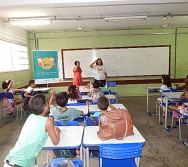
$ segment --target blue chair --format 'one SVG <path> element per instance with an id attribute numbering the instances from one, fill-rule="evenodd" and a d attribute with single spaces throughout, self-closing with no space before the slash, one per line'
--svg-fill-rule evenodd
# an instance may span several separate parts
<path id="1" fill-rule="evenodd" d="M 85 103 L 67 103 L 66 106 L 81 106 L 85 105 Z"/>
<path id="2" fill-rule="evenodd" d="M 72 121 L 80 122 L 84 122 L 85 121 L 84 117 L 78 117 L 76 118 Z"/>
<path id="3" fill-rule="evenodd" d="M 60 158 L 56 158 L 51 161 L 50 164 L 53 164 L 53 166 L 54 167 L 54 166 L 59 167 L 61 167 L 61 162 L 67 159 L 63 157 Z M 72 164 L 73 163 L 75 167 L 82 167 L 82 161 L 78 159 L 74 160 L 72 160 Z M 51 165 L 48 165 L 48 167 L 52 167 Z"/>
<path id="4" fill-rule="evenodd" d="M 79 126 L 79 122 L 75 121 L 67 121 L 65 125 L 66 126 Z"/>
<path id="5" fill-rule="evenodd" d="M 86 119 L 86 126 L 94 126 L 90 118 L 88 116 Z M 93 117 L 91 118 L 95 118 L 93 119 L 97 122 L 95 123 L 98 123 L 98 117 Z"/>
<path id="6" fill-rule="evenodd" d="M 182 141 L 182 137 L 181 126 L 182 124 L 187 125 L 188 125 L 188 115 L 184 115 L 179 112 L 173 111 L 172 117 L 172 121 L 171 128 L 173 128 L 174 120 L 174 116 L 176 113 L 179 117 L 178 121 L 179 129 L 179 140 L 183 142 L 183 145 L 184 143 L 187 147 L 188 145 L 188 143 L 184 141 Z"/>
<path id="7" fill-rule="evenodd" d="M 129 143 L 125 144 L 104 144 L 100 145 L 99 160 L 99 167 L 139 167 L 139 161 L 141 156 L 142 150 L 144 143 Z"/>

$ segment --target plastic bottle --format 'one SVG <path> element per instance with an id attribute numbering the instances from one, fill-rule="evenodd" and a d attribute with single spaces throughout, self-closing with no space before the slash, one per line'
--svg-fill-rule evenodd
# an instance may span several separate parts
<path id="1" fill-rule="evenodd" d="M 52 113 L 51 114 L 50 112 L 49 117 L 52 121 L 54 121 L 54 117 Z"/>

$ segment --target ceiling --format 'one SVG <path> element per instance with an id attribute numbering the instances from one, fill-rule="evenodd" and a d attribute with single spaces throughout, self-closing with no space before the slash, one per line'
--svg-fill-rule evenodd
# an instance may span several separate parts
<path id="1" fill-rule="evenodd" d="M 135 28 L 158 27 L 164 28 L 169 27 L 188 27 L 188 0 L 121 0 L 84 0 L 80 1 L 76 0 L 40 0 L 40 2 L 37 0 L 29 0 L 20 0 L 17 2 L 10 0 L 4 1 L 0 0 L 0 18 L 6 24 L 10 24 L 7 22 L 11 19 L 28 18 L 47 18 L 51 19 L 51 24 L 47 25 L 27 26 L 21 26 L 22 29 L 33 31 L 44 31 L 42 30 L 51 31 L 65 30 L 68 31 L 78 31 L 77 28 L 83 28 L 79 30 L 89 31 L 87 30 L 116 29 L 131 29 Z M 147 15 L 147 19 L 143 20 L 132 20 L 130 21 L 124 20 L 113 22 L 105 21 L 105 17 L 137 16 L 135 15 Z"/>

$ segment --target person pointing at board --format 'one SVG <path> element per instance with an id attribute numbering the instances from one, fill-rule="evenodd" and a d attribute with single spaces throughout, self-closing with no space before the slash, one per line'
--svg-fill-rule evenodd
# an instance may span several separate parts
<path id="1" fill-rule="evenodd" d="M 98 58 L 98 59 L 89 65 L 89 67 L 93 69 L 94 71 L 94 76 L 95 74 L 94 79 L 95 77 L 94 82 L 98 82 L 100 87 L 104 87 L 106 83 L 108 80 L 107 74 L 105 66 L 104 66 L 101 58 Z"/>

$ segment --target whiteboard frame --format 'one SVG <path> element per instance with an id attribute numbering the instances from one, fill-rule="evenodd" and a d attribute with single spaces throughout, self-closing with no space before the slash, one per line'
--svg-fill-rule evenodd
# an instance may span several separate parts
<path id="1" fill-rule="evenodd" d="M 79 48 L 65 49 L 61 49 L 62 61 L 62 68 L 63 76 L 63 80 L 69 79 L 73 79 L 71 78 L 65 78 L 64 62 L 64 58 L 63 53 L 65 51 L 83 50 L 92 50 L 96 49 L 94 50 L 109 49 L 121 49 L 136 48 L 152 48 L 156 47 L 154 48 L 161 47 L 168 47 L 169 49 L 169 60 L 168 65 L 169 63 L 168 72 L 166 75 L 170 75 L 170 71 L 171 63 L 170 65 L 171 61 L 170 62 L 171 58 L 171 45 L 151 45 L 149 46 L 132 46 L 116 47 L 107 47 L 91 48 Z M 127 77 L 131 77 L 146 76 L 161 76 L 162 74 L 160 75 L 141 75 L 125 76 L 108 76 L 108 78 L 114 78 Z M 92 78 L 92 76 L 90 77 L 82 77 L 86 79 L 88 78 Z M 89 64 L 88 65 L 89 67 Z"/>

